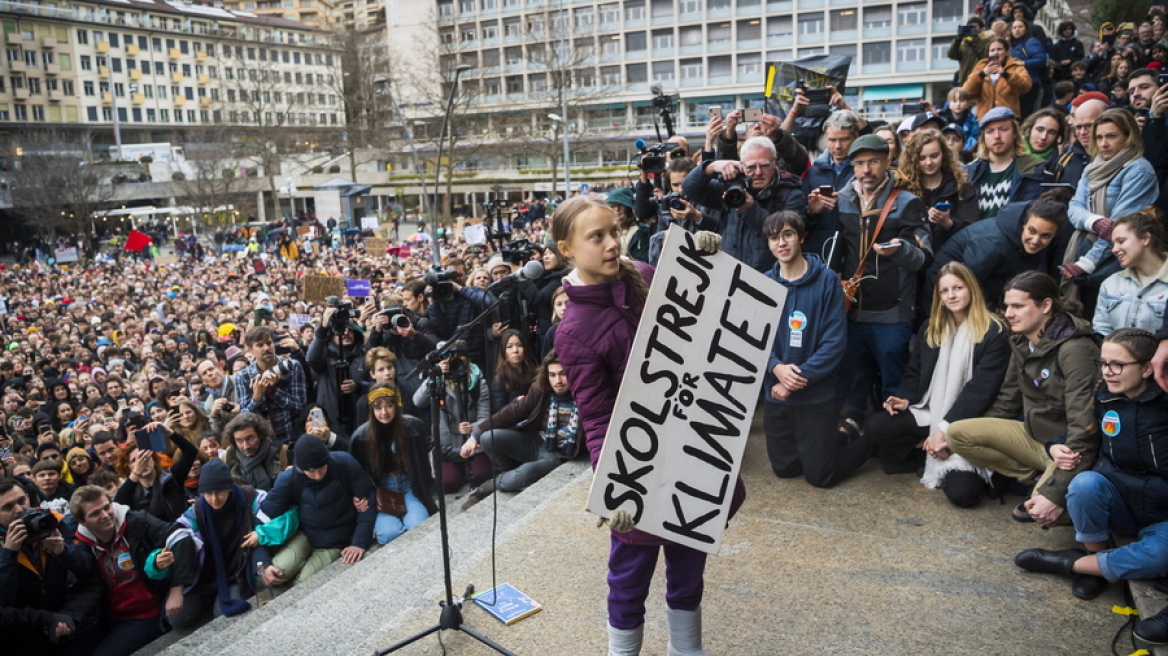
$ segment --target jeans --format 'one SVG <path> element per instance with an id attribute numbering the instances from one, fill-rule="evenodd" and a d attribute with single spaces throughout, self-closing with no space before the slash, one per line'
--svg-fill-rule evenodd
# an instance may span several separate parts
<path id="1" fill-rule="evenodd" d="M 911 323 L 882 324 L 856 321 L 848 319 L 847 352 L 842 364 L 837 389 L 837 403 L 847 402 L 847 410 L 852 413 L 862 413 L 867 409 L 870 391 L 878 376 L 881 384 L 880 401 L 897 392 L 909 355 L 909 346 L 912 335 Z"/>
<path id="2" fill-rule="evenodd" d="M 1137 540 L 1122 547 L 1102 551 L 1097 554 L 1100 570 L 1106 579 L 1114 582 L 1126 579 L 1152 579 L 1168 576 L 1168 522 L 1162 522 L 1139 528 L 1125 501 L 1111 481 L 1095 471 L 1085 471 L 1078 474 L 1070 483 L 1067 496 L 1067 504 L 1076 532 L 1076 539 L 1085 543 L 1105 542 L 1112 532 L 1124 536 L 1139 535 Z"/>
<path id="3" fill-rule="evenodd" d="M 496 488 L 501 491 L 512 492 L 521 491 L 546 475 L 561 463 L 559 456 L 545 447 L 541 433 L 504 429 L 496 429 L 484 433 L 479 439 L 479 444 L 490 459 L 495 473 Z"/>
<path id="4" fill-rule="evenodd" d="M 405 475 L 385 476 L 382 482 L 382 488 L 403 493 L 407 511 L 405 515 L 400 517 L 387 513 L 379 512 L 376 519 L 374 531 L 379 544 L 385 545 L 401 535 L 408 530 L 413 528 L 429 517 L 429 513 L 425 506 L 413 493 L 409 477 Z"/>
<path id="5" fill-rule="evenodd" d="M 644 623 L 645 603 L 660 551 L 664 548 L 666 561 L 666 602 L 670 609 L 692 611 L 700 606 L 704 588 L 704 570 L 707 554 L 675 543 L 661 546 L 630 545 L 612 535 L 608 576 L 609 590 L 608 601 L 609 623 L 616 629 L 635 629 Z"/>
<path id="6" fill-rule="evenodd" d="M 158 637 L 162 634 L 160 618 L 156 617 L 151 618 L 116 621 L 109 622 L 109 630 L 92 652 L 93 656 L 129 656 Z"/>

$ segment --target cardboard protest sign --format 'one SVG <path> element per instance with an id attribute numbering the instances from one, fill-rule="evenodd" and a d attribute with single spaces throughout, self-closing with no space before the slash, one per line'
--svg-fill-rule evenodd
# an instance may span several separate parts
<path id="1" fill-rule="evenodd" d="M 725 253 L 708 254 L 698 249 L 692 235 L 675 225 L 670 228 L 624 375 L 588 499 L 587 510 L 608 518 L 617 508 L 628 511 L 642 531 L 710 554 L 719 550 L 756 403 L 786 294 L 785 288 Z"/>
<path id="2" fill-rule="evenodd" d="M 369 280 L 353 279 L 346 279 L 346 292 L 349 297 L 357 298 L 358 297 L 367 297 L 371 295 L 371 285 Z"/>
<path id="3" fill-rule="evenodd" d="M 371 256 L 380 256 L 385 255 L 388 247 L 388 240 L 383 238 L 366 238 L 364 241 L 367 254 Z"/>
<path id="4" fill-rule="evenodd" d="M 346 291 L 345 278 L 320 275 L 304 275 L 303 280 L 302 298 L 307 302 L 314 303 L 323 303 L 328 296 L 344 296 Z"/>

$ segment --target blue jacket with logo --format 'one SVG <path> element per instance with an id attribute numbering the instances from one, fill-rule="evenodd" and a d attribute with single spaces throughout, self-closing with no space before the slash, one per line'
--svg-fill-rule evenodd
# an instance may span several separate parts
<path id="1" fill-rule="evenodd" d="M 833 399 L 838 370 L 846 349 L 847 326 L 841 284 L 835 273 L 829 269 L 816 254 L 804 254 L 808 264 L 807 272 L 794 282 L 781 278 L 779 263 L 775 264 L 765 275 L 786 287 L 787 295 L 764 379 L 764 397 L 768 402 L 801 405 L 817 404 Z M 791 394 L 786 401 L 778 401 L 771 396 L 770 390 L 778 382 L 772 370 L 778 364 L 793 364 L 801 368 L 801 375 L 809 381 L 806 387 Z M 800 337 L 792 339 L 792 330 L 798 330 L 802 333 Z"/>
<path id="2" fill-rule="evenodd" d="M 1113 483 L 1131 511 L 1137 525 L 1142 528 L 1158 522 L 1168 521 L 1168 396 L 1153 380 L 1149 380 L 1147 389 L 1132 400 L 1123 395 L 1110 393 L 1104 384 L 1100 386 L 1096 411 L 1102 440 L 1099 459 L 1093 469 Z"/>

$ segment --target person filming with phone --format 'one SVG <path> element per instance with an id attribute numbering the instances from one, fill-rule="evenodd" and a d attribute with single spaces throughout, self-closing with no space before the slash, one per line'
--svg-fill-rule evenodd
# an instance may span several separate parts
<path id="1" fill-rule="evenodd" d="M 1023 62 L 1010 56 L 1011 44 L 1007 39 L 998 37 L 992 40 L 988 48 L 988 56 L 976 64 L 964 82 L 963 87 L 967 93 L 973 97 L 979 120 L 995 107 L 1009 108 L 1015 115 L 1021 115 L 1021 97 L 1030 90 L 1032 83 L 1031 78 Z"/>

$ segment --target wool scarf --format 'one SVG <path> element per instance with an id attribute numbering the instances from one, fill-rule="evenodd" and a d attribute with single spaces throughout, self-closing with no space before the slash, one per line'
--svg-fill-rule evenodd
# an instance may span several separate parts
<path id="1" fill-rule="evenodd" d="M 1084 172 L 1088 182 L 1089 200 L 1089 209 L 1092 213 L 1105 217 L 1109 216 L 1106 200 L 1106 190 L 1111 181 L 1125 166 L 1138 158 L 1135 147 L 1131 145 L 1127 145 L 1118 153 L 1109 160 L 1105 160 L 1098 154 Z"/>
<path id="2" fill-rule="evenodd" d="M 230 617 L 244 613 L 251 609 L 251 604 L 245 600 L 237 599 L 231 596 L 226 569 L 228 565 L 220 542 L 214 510 L 201 495 L 197 502 L 196 512 L 201 531 L 208 537 L 204 544 L 211 553 L 215 564 L 218 602 L 224 615 Z M 235 527 L 250 526 L 249 517 L 246 500 L 239 485 L 232 485 L 229 499 L 223 511 L 235 513 Z"/>

